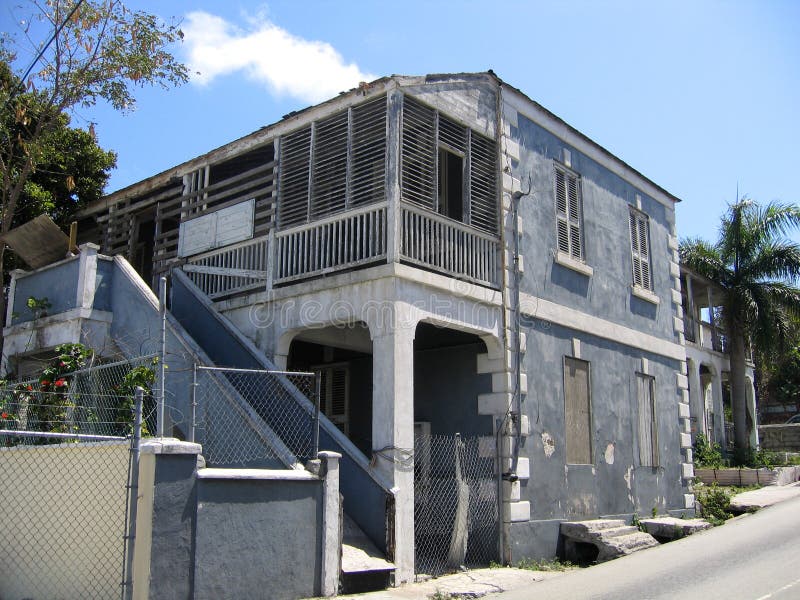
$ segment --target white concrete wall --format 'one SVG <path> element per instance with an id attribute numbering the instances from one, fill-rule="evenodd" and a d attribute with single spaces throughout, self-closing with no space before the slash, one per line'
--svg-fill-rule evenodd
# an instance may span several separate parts
<path id="1" fill-rule="evenodd" d="M 0 597 L 4 600 L 22 600 L 26 598 L 119 598 L 122 573 L 124 522 L 129 446 L 126 441 L 96 443 L 0 448 Z"/>

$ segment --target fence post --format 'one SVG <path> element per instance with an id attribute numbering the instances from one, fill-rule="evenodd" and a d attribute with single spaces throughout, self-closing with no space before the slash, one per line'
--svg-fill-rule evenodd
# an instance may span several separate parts
<path id="1" fill-rule="evenodd" d="M 135 391 L 133 434 L 131 441 L 129 466 L 128 499 L 126 506 L 126 520 L 128 529 L 124 546 L 124 568 L 121 594 L 122 600 L 131 600 L 133 595 L 133 567 L 136 531 L 136 523 L 138 507 L 139 449 L 141 438 L 142 420 L 143 388 L 136 386 Z"/>
<path id="2" fill-rule="evenodd" d="M 321 398 L 321 372 L 315 372 L 315 390 L 314 394 L 315 398 L 315 407 L 313 429 L 313 443 L 312 456 L 316 457 L 319 452 L 319 422 Z"/>
<path id="3" fill-rule="evenodd" d="M 197 424 L 196 419 L 197 399 L 196 401 L 197 393 L 197 363 L 193 363 L 193 369 L 192 392 L 191 398 L 192 402 L 191 407 L 191 426 L 190 439 L 189 441 L 194 443 L 196 440 L 196 428 Z"/>
<path id="4" fill-rule="evenodd" d="M 162 276 L 159 281 L 159 305 L 161 321 L 160 355 L 160 392 L 158 422 L 158 436 L 164 438 L 165 400 L 165 373 L 166 369 L 165 365 L 166 345 L 166 299 L 167 281 L 166 277 Z"/>

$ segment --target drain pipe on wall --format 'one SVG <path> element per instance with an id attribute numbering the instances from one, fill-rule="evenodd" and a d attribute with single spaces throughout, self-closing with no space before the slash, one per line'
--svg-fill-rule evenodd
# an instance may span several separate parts
<path id="1" fill-rule="evenodd" d="M 518 191 L 514 192 L 511 197 L 512 214 L 514 225 L 514 282 L 515 306 L 514 315 L 515 341 L 515 378 L 514 391 L 511 414 L 511 423 L 514 427 L 514 445 L 512 455 L 512 463 L 510 471 L 503 477 L 510 481 L 516 481 L 521 439 L 522 409 L 522 365 L 521 334 L 520 277 L 521 273 L 520 266 L 520 240 L 519 217 L 519 203 L 522 198 L 531 194 L 531 181 L 529 175 L 528 192 Z"/>

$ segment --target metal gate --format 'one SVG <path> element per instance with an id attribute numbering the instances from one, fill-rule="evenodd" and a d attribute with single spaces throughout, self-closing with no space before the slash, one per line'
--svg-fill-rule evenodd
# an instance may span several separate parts
<path id="1" fill-rule="evenodd" d="M 457 434 L 453 436 L 418 435 L 415 439 L 415 570 L 417 574 L 438 575 L 465 567 L 487 566 L 490 562 L 498 560 L 498 513 L 495 458 L 481 456 L 478 437 L 463 438 Z"/>

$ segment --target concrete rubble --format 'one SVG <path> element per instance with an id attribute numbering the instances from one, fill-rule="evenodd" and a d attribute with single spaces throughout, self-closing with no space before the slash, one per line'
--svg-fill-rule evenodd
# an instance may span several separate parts
<path id="1" fill-rule="evenodd" d="M 561 523 L 560 530 L 565 542 L 565 557 L 569 560 L 576 562 L 585 562 L 586 557 L 580 544 L 590 544 L 598 550 L 594 562 L 600 563 L 647 548 L 656 546 L 660 543 L 651 535 L 640 531 L 637 527 L 628 525 L 622 519 L 596 519 L 587 521 Z"/>

